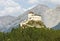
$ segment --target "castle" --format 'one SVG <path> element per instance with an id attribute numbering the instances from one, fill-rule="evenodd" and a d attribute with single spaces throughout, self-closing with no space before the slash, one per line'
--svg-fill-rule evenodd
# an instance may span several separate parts
<path id="1" fill-rule="evenodd" d="M 36 21 L 41 21 L 42 19 L 40 18 L 42 17 L 35 14 L 33 13 L 35 12 L 29 12 L 28 15 L 28 20 L 24 20 L 24 21 L 20 23 L 20 26 L 25 25 L 27 23 L 29 23 L 27 22 L 33 20 Z"/>

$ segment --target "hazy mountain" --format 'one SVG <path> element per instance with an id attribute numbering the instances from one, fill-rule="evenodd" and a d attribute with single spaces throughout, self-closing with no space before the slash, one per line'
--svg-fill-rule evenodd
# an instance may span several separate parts
<path id="1" fill-rule="evenodd" d="M 55 17 L 56 21 L 53 22 L 56 22 L 57 20 L 57 25 L 54 27 L 52 28 L 56 29 L 60 29 L 60 6 L 57 6 L 54 10 L 55 12 L 54 13 L 58 16 Z"/>
<path id="2" fill-rule="evenodd" d="M 59 23 L 54 27 L 52 28 L 55 29 L 57 29 L 55 30 L 60 29 L 60 23 Z"/>
<path id="3" fill-rule="evenodd" d="M 15 20 L 16 17 L 11 16 L 7 15 L 9 16 L 0 16 L 0 31 L 3 31 L 4 30 L 8 28 L 5 26 L 11 25 L 12 21 Z"/>
<path id="4" fill-rule="evenodd" d="M 60 6 L 57 6 L 55 10 L 55 13 L 59 16 L 57 18 L 60 23 Z"/>
<path id="5" fill-rule="evenodd" d="M 6 24 L 5 25 L 9 23 L 15 19 L 15 17 L 11 16 L 4 16 L 0 17 L 0 23 Z"/>

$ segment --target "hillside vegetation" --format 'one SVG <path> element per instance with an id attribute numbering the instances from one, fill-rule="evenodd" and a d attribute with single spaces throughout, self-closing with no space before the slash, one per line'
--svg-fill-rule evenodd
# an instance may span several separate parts
<path id="1" fill-rule="evenodd" d="M 44 22 L 39 21 L 35 22 L 37 21 L 29 21 L 25 26 L 24 24 L 21 28 L 19 25 L 19 27 L 15 29 L 14 28 L 10 31 L 12 32 L 3 33 L 5 32 L 0 32 L 0 41 L 60 41 L 60 30 L 56 30 L 47 28 L 43 23 Z"/>

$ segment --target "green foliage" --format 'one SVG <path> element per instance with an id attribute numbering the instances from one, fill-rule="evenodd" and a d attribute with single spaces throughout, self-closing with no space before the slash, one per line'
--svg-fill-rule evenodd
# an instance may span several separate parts
<path id="1" fill-rule="evenodd" d="M 14 29 L 14 28 L 11 30 L 11 32 L 7 32 L 7 33 L 0 32 L 0 41 L 60 41 L 60 30 L 49 29 L 49 28 L 46 28 L 46 26 L 42 22 L 35 22 L 34 21 L 32 22 L 30 21 L 29 23 L 27 23 L 27 25 L 29 24 L 30 25 L 30 24 L 33 25 L 36 24 L 36 26 L 31 27 L 31 26 L 25 26 L 25 28 L 24 29 L 22 27 L 19 27 Z M 41 28 L 37 28 L 37 24 L 40 25 Z M 44 28 L 42 26 L 44 26 Z M 36 23 L 38 23 L 36 24 Z"/>

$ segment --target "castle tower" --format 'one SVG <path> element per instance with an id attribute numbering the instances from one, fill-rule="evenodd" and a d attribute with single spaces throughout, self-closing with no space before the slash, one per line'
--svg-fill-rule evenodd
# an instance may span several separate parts
<path id="1" fill-rule="evenodd" d="M 40 21 L 41 21 L 41 16 L 35 15 L 34 12 L 29 12 L 28 16 L 28 20 Z"/>

